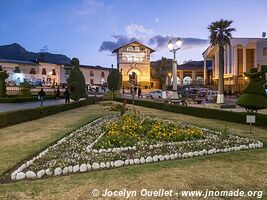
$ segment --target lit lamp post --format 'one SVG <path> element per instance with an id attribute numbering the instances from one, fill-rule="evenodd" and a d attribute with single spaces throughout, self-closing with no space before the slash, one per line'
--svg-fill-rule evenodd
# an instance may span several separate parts
<path id="1" fill-rule="evenodd" d="M 168 48 L 171 53 L 172 51 L 174 55 L 173 64 L 173 93 L 171 99 L 178 99 L 177 86 L 177 68 L 176 51 L 178 51 L 179 50 L 182 44 L 182 42 L 180 38 L 177 39 L 175 44 L 173 44 L 171 40 L 170 40 L 168 44 Z"/>

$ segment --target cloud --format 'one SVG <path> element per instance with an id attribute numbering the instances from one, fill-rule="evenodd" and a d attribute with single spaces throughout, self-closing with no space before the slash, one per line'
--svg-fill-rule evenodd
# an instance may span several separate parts
<path id="1" fill-rule="evenodd" d="M 143 26 L 144 25 L 134 24 L 130 24 L 125 27 L 126 33 L 129 38 L 138 38 L 140 40 L 145 40 L 152 36 L 154 33 L 152 29 L 148 29 Z"/>
<path id="2" fill-rule="evenodd" d="M 159 52 L 161 49 L 165 49 L 167 48 L 167 44 L 169 40 L 176 41 L 177 37 L 166 35 L 155 35 L 153 30 L 151 29 L 146 28 L 142 25 L 138 24 L 130 24 L 125 27 L 125 32 L 127 33 L 120 35 L 112 35 L 113 40 L 111 41 L 109 40 L 103 41 L 100 47 L 99 51 L 107 51 L 111 52 L 115 49 L 121 46 L 134 41 L 138 41 L 142 43 L 150 45 L 151 47 L 157 49 Z M 196 47 L 204 46 L 208 45 L 208 40 L 204 39 L 196 38 L 181 38 L 183 43 L 181 49 L 195 48 Z"/>
<path id="3" fill-rule="evenodd" d="M 177 37 L 172 36 L 168 36 L 156 35 L 149 39 L 148 43 L 151 45 L 156 46 L 154 47 L 158 49 L 165 48 L 166 48 L 169 41 L 171 40 L 174 42 L 176 41 Z M 183 49 L 192 48 L 200 46 L 203 46 L 208 44 L 208 40 L 204 39 L 196 38 L 181 38 L 181 39 L 183 43 L 181 47 Z"/>
<path id="4" fill-rule="evenodd" d="M 134 37 L 130 38 L 128 36 L 122 35 L 113 35 L 112 37 L 116 40 L 114 41 L 103 41 L 100 47 L 99 51 L 108 51 L 112 52 L 115 49 L 121 46 L 134 41 L 138 41 L 142 42 L 141 41 Z"/>

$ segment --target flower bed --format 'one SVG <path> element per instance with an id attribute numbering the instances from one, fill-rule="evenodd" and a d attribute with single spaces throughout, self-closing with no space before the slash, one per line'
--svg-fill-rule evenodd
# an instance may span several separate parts
<path id="1" fill-rule="evenodd" d="M 146 116 L 138 116 L 129 114 L 121 117 L 114 115 L 103 117 L 82 127 L 59 141 L 54 145 L 42 152 L 31 160 L 26 162 L 11 174 L 11 179 L 15 180 L 40 178 L 50 176 L 57 176 L 66 174 L 114 167 L 155 162 L 172 159 L 185 158 L 223 152 L 235 151 L 253 148 L 260 148 L 264 145 L 257 140 L 236 136 L 231 134 L 213 131 L 188 124 L 175 122 L 158 118 L 153 118 Z"/>

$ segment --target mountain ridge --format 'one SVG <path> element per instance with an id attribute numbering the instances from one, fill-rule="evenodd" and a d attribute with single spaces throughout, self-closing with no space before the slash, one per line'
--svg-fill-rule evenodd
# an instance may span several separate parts
<path id="1" fill-rule="evenodd" d="M 69 64 L 71 59 L 65 55 L 61 54 L 55 54 L 47 52 L 43 52 L 37 53 L 28 51 L 18 43 L 11 43 L 13 44 L 4 45 L 0 45 L 0 59 L 20 60 L 23 61 L 35 61 L 37 60 L 50 63 L 56 63 Z"/>

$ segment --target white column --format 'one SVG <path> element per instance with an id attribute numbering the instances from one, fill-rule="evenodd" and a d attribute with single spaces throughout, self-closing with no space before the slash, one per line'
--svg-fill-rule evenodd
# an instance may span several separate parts
<path id="1" fill-rule="evenodd" d="M 228 73 L 227 72 L 227 45 L 225 45 L 224 48 L 224 74 Z"/>
<path id="2" fill-rule="evenodd" d="M 230 67 L 231 63 L 230 65 L 231 55 L 231 49 L 230 45 L 227 45 L 227 59 L 228 57 L 227 62 L 227 73 L 231 73 L 231 69 L 230 71 L 231 65 Z"/>
<path id="3" fill-rule="evenodd" d="M 236 74 L 236 69 L 235 71 L 237 61 L 236 60 L 236 56 L 235 52 L 236 50 L 232 45 L 231 50 L 231 62 L 230 60 L 231 70 L 230 68 L 231 74 L 232 72 L 235 76 Z"/>
<path id="4" fill-rule="evenodd" d="M 246 72 L 246 66 L 247 68 L 246 63 L 246 48 L 243 48 L 243 72 Z"/>
<path id="5" fill-rule="evenodd" d="M 206 64 L 206 60 L 204 57 L 204 85 L 206 85 L 207 81 L 206 82 L 207 78 L 207 71 Z"/>

